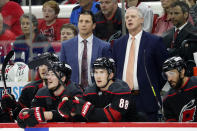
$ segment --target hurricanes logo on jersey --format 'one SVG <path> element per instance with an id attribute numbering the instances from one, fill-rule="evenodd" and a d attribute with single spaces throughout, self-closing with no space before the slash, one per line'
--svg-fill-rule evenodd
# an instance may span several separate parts
<path id="1" fill-rule="evenodd" d="M 179 118 L 179 121 L 182 122 L 190 122 L 194 121 L 196 110 L 195 99 L 192 100 L 182 108 Z"/>
<path id="2" fill-rule="evenodd" d="M 54 32 L 55 32 L 53 27 L 50 27 L 50 28 L 43 30 L 41 30 L 41 33 L 45 36 L 47 37 L 48 41 L 52 42 L 53 41 L 55 40 Z"/>

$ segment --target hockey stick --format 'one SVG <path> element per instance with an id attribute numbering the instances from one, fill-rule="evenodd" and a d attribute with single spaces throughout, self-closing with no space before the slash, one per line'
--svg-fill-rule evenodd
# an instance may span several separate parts
<path id="1" fill-rule="evenodd" d="M 1 68 L 2 75 L 4 86 L 4 91 L 6 95 L 7 93 L 6 89 L 7 87 L 5 77 L 5 70 L 8 63 L 14 54 L 14 52 L 12 49 L 7 55 L 4 60 L 3 62 L 2 69 Z"/>
<path id="2" fill-rule="evenodd" d="M 162 120 L 162 106 L 160 102 L 159 101 L 154 88 L 150 79 L 150 77 L 147 70 L 146 65 L 146 60 L 145 62 L 146 58 L 145 60 L 146 51 L 144 48 L 144 64 L 146 75 L 148 79 L 148 81 L 149 83 L 155 98 L 158 104 L 159 110 L 160 115 L 161 113 L 160 120 L 161 122 Z"/>

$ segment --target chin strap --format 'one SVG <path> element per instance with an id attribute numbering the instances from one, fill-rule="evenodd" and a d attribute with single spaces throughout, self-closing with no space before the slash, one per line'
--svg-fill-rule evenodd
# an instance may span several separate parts
<path id="1" fill-rule="evenodd" d="M 43 79 L 43 80 L 45 84 L 45 86 L 49 86 L 48 85 L 47 79 Z"/>
<path id="2" fill-rule="evenodd" d="M 57 87 L 53 90 L 51 89 L 49 90 L 50 94 L 55 95 L 53 93 L 60 88 L 61 84 L 60 82 L 59 82 Z"/>

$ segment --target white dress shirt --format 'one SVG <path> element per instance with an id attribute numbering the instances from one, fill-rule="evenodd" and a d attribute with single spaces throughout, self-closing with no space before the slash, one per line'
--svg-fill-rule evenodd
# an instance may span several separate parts
<path id="1" fill-rule="evenodd" d="M 91 78 L 91 74 L 89 73 L 91 73 L 90 68 L 91 70 L 91 63 L 92 51 L 93 35 L 92 35 L 86 39 L 87 41 L 87 52 L 88 68 L 88 84 L 92 84 Z M 78 55 L 79 71 L 79 83 L 81 83 L 81 71 L 82 59 L 84 47 L 83 39 L 84 40 L 78 33 Z"/>
<path id="2" fill-rule="evenodd" d="M 185 26 L 186 26 L 188 22 L 186 22 L 186 23 L 181 26 L 182 27 L 176 28 L 175 26 L 175 32 L 178 28 L 179 30 L 178 34 Z"/>
<path id="3" fill-rule="evenodd" d="M 135 37 L 134 35 L 135 39 L 135 58 L 134 65 L 134 69 L 133 76 L 134 74 L 133 78 L 134 86 L 134 90 L 139 90 L 137 76 L 137 67 L 138 53 L 141 39 L 142 33 L 142 31 L 140 31 Z M 129 57 L 130 50 L 132 42 L 132 37 L 134 37 L 129 34 L 129 38 L 127 44 L 125 59 L 123 73 L 123 78 L 122 78 L 125 82 L 126 80 L 126 74 L 127 68 Z"/>

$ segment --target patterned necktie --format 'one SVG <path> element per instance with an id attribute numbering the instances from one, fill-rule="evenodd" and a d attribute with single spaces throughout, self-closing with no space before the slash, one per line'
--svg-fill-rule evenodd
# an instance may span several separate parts
<path id="1" fill-rule="evenodd" d="M 82 57 L 81 72 L 81 87 L 84 88 L 88 86 L 88 69 L 87 54 L 87 43 L 88 41 L 87 40 L 83 40 L 84 46 L 83 54 Z"/>
<path id="2" fill-rule="evenodd" d="M 174 44 L 178 34 L 179 30 L 178 28 L 174 33 L 173 40 L 171 44 L 171 48 L 174 48 Z"/>
<path id="3" fill-rule="evenodd" d="M 134 64 L 135 58 L 135 37 L 132 37 L 132 42 L 129 54 L 129 56 L 127 68 L 126 75 L 126 81 L 128 84 L 131 90 L 132 90 L 134 86 L 133 79 Z"/>

